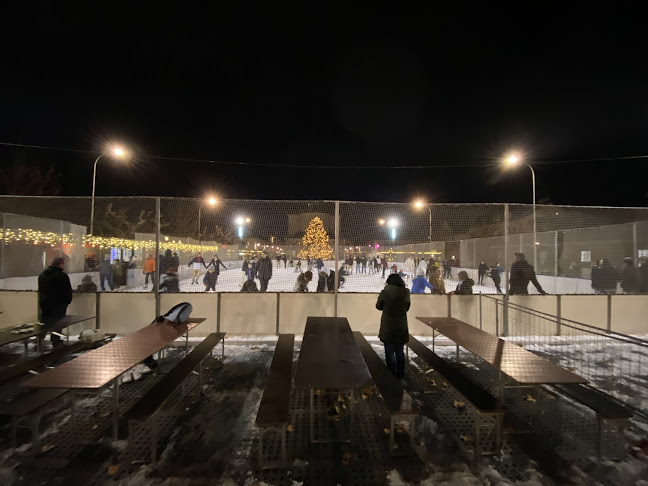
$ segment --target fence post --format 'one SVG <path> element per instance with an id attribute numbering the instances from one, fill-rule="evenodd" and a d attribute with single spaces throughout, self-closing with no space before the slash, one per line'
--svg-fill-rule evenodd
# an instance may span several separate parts
<path id="1" fill-rule="evenodd" d="M 508 202 L 504 206 L 504 242 L 505 250 L 504 261 L 505 269 L 504 273 L 505 279 L 505 293 L 503 297 L 503 308 L 502 312 L 503 324 L 503 331 L 502 335 L 507 336 L 508 334 L 508 314 L 509 284 L 509 225 L 510 215 Z M 522 241 L 520 234 L 520 242 Z"/>
<path id="2" fill-rule="evenodd" d="M 95 309 L 95 329 L 100 329 L 101 325 L 100 324 L 100 304 L 101 294 L 98 290 L 95 294 L 96 298 Z"/>
<path id="3" fill-rule="evenodd" d="M 554 244 L 554 277 L 556 278 L 558 275 L 558 231 L 555 231 Z M 557 286 L 555 282 L 557 281 L 554 281 L 554 287 L 558 287 Z M 555 288 L 555 293 L 557 293 L 557 288 Z"/>
<path id="4" fill-rule="evenodd" d="M 276 327 L 275 334 L 278 336 L 280 332 L 280 292 L 277 292 L 276 297 Z"/>
<path id="5" fill-rule="evenodd" d="M 221 298 L 222 292 L 217 293 L 217 332 L 220 332 L 221 328 Z"/>
<path id="6" fill-rule="evenodd" d="M 608 293 L 607 298 L 607 331 L 611 331 L 612 323 L 612 295 Z"/>
<path id="7" fill-rule="evenodd" d="M 339 256 L 339 240 L 340 236 L 339 217 L 340 219 L 339 210 L 340 208 L 339 201 L 335 201 L 335 248 L 334 252 L 335 264 L 335 271 L 334 294 L 334 317 L 338 317 L 338 298 L 339 276 L 339 270 L 338 266 Z"/>
<path id="8" fill-rule="evenodd" d="M 482 294 L 480 291 L 479 296 L 479 327 L 481 331 L 483 329 L 482 318 Z"/>
<path id="9" fill-rule="evenodd" d="M 452 316 L 451 294 L 447 294 L 447 298 L 448 304 L 447 302 L 448 312 L 448 317 L 451 318 Z"/>
<path id="10" fill-rule="evenodd" d="M 633 239 L 633 255 L 632 257 L 635 268 L 637 267 L 638 263 L 638 255 L 637 234 L 637 222 L 634 222 L 632 227 Z"/>
<path id="11" fill-rule="evenodd" d="M 561 336 L 561 295 L 557 295 L 557 300 L 556 321 L 556 336 Z"/>
<path id="12" fill-rule="evenodd" d="M 155 198 L 156 206 L 156 237 L 155 256 L 156 262 L 154 276 L 155 311 L 155 318 L 161 314 L 160 305 L 161 307 L 160 298 L 159 284 L 160 282 L 160 273 L 159 269 L 161 261 L 160 254 L 160 222 L 161 204 L 160 197 Z"/>
<path id="13" fill-rule="evenodd" d="M 496 300 L 495 303 L 495 336 L 499 338 L 499 300 Z"/>

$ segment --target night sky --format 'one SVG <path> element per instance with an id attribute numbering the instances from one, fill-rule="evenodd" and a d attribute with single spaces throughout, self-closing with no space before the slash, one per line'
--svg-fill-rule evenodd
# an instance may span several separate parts
<path id="1" fill-rule="evenodd" d="M 102 160 L 97 180 L 97 195 L 157 195 L 200 196 L 212 192 L 227 198 L 411 201 L 416 195 L 438 202 L 531 202 L 531 180 L 528 168 L 504 175 L 490 164 L 514 147 L 536 168 L 538 201 L 547 198 L 555 204 L 646 206 L 648 193 L 646 159 L 549 163 L 648 154 L 648 48 L 643 11 L 630 2 L 610 3 L 598 11 L 589 3 L 505 2 L 445 3 L 423 11 L 370 5 L 332 10 L 320 2 L 290 9 L 271 1 L 261 10 L 249 3 L 220 3 L 214 12 L 186 2 L 172 12 L 157 2 L 94 1 L 90 2 L 14 2 L 14 7 L 3 6 L 0 114 L 0 141 L 98 151 L 108 140 L 120 141 L 136 154 L 128 168 Z M 5 165 L 18 158 L 48 166 L 54 163 L 61 176 L 64 195 L 90 195 L 94 154 L 0 147 L 0 163 Z M 201 159 L 273 165 L 269 167 L 213 164 L 188 160 Z M 412 165 L 447 168 L 393 169 Z M 336 166 L 342 169 L 296 167 L 317 165 Z M 163 161 L 150 155 L 180 158 Z"/>

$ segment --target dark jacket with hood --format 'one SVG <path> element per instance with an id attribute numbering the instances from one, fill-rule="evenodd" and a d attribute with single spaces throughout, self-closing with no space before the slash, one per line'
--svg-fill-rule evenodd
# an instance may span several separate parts
<path id="1" fill-rule="evenodd" d="M 533 266 L 528 263 L 527 260 L 521 260 L 513 263 L 511 267 L 510 276 L 510 295 L 528 295 L 528 286 L 529 282 L 533 283 L 540 294 L 546 294 L 537 280 Z"/>
<path id="2" fill-rule="evenodd" d="M 164 274 L 168 272 L 166 271 L 171 267 L 172 259 L 172 254 L 171 250 L 166 250 L 164 254 L 160 256 L 159 269 L 160 274 Z"/>
<path id="3" fill-rule="evenodd" d="M 257 265 L 256 270 L 257 277 L 261 280 L 268 280 L 272 278 L 272 262 L 267 255 L 259 260 Z"/>
<path id="4" fill-rule="evenodd" d="M 72 289 L 68 275 L 61 268 L 50 266 L 41 273 L 38 278 L 39 302 L 41 313 L 41 321 L 46 324 L 52 324 L 63 318 L 66 314 L 67 306 L 72 302 Z"/>
<path id="5" fill-rule="evenodd" d="M 455 293 L 455 294 L 460 295 L 472 295 L 473 293 L 474 280 L 467 278 L 459 283 L 456 288 Z"/>
<path id="6" fill-rule="evenodd" d="M 379 337 L 382 342 L 397 345 L 403 345 L 407 343 L 409 339 L 409 335 L 407 319 L 407 312 L 410 307 L 410 292 L 406 287 L 404 282 L 400 276 L 396 274 L 392 274 L 387 279 L 387 286 L 380 292 L 376 305 L 377 309 L 383 311 L 381 320 Z"/>
<path id="7" fill-rule="evenodd" d="M 212 259 L 208 265 L 207 263 L 207 269 L 208 269 L 212 266 L 213 266 L 215 270 L 215 274 L 218 275 L 220 274 L 220 268 L 222 265 L 223 269 L 227 270 L 227 268 L 222 262 L 220 259 L 212 258 Z"/>

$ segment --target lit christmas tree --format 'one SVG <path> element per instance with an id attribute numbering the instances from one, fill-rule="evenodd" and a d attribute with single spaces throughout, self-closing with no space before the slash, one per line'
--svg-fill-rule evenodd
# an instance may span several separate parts
<path id="1" fill-rule="evenodd" d="M 298 255 L 298 258 L 307 259 L 315 259 L 319 258 L 323 259 L 329 259 L 333 257 L 333 250 L 328 242 L 329 238 L 327 233 L 324 228 L 323 221 L 318 217 L 311 220 L 302 239 L 302 248 Z"/>

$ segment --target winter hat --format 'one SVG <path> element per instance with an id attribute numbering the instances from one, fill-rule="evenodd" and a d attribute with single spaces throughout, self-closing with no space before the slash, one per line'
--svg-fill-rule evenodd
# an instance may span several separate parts
<path id="1" fill-rule="evenodd" d="M 405 287 L 405 284 L 403 280 L 400 275 L 396 274 L 391 274 L 387 279 L 386 283 L 388 284 L 386 285 L 394 285 L 402 287 Z"/>

